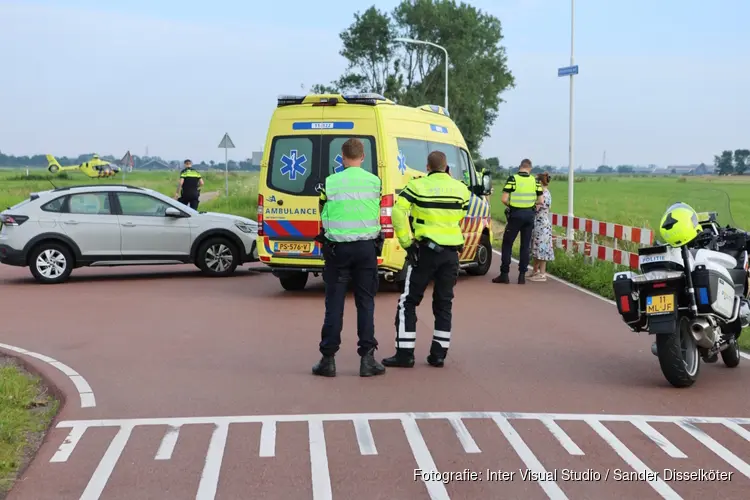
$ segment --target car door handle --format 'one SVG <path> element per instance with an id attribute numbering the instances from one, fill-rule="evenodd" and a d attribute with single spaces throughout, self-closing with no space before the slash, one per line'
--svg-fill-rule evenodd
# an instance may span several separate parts
<path id="1" fill-rule="evenodd" d="M 120 224 L 124 227 L 135 227 L 135 224 L 130 222 Z"/>
<path id="2" fill-rule="evenodd" d="M 78 221 L 72 220 L 68 220 L 63 223 L 67 224 L 72 225 L 77 225 L 78 223 Z"/>

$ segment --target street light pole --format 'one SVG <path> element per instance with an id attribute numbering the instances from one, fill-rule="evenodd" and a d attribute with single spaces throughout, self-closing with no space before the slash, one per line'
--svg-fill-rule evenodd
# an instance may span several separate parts
<path id="1" fill-rule="evenodd" d="M 574 148 L 573 144 L 574 136 L 574 74 L 570 73 L 570 80 L 569 109 L 569 148 L 568 191 L 568 226 L 567 230 L 568 248 L 571 248 L 573 237 L 574 198 Z M 571 0 L 571 46 L 570 67 L 575 66 L 574 57 L 574 30 L 575 8 L 575 0 Z"/>
<path id="2" fill-rule="evenodd" d="M 441 49 L 445 55 L 445 101 L 444 108 L 448 111 L 448 81 L 449 59 L 447 50 L 443 47 L 437 44 L 431 42 L 407 38 L 397 38 L 394 40 L 398 42 L 420 44 L 427 45 Z"/>

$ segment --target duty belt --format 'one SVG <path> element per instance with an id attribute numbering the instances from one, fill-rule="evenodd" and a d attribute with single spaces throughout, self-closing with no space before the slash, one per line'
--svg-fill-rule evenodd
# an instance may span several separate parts
<path id="1" fill-rule="evenodd" d="M 424 238 L 426 239 L 418 240 L 418 245 L 429 248 L 437 253 L 440 253 L 445 250 L 457 251 L 461 250 L 462 246 L 455 246 L 457 245 L 450 246 L 444 245 L 440 245 L 429 239 Z"/>

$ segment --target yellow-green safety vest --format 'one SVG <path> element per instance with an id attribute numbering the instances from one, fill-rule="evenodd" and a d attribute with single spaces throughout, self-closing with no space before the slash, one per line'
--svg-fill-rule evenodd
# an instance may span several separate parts
<path id="1" fill-rule="evenodd" d="M 530 208 L 535 205 L 538 195 L 541 190 L 541 183 L 530 175 L 513 175 L 508 180 L 505 186 L 506 189 L 514 189 L 510 192 L 509 205 L 513 208 Z"/>

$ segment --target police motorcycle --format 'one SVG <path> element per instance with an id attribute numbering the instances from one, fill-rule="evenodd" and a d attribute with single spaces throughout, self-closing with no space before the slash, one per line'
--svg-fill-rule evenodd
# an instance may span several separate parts
<path id="1" fill-rule="evenodd" d="M 732 218 L 729 197 L 723 190 L 708 190 L 696 191 L 684 197 L 691 204 L 679 202 L 669 206 L 655 229 L 656 245 L 638 250 L 640 273 L 619 272 L 614 275 L 613 284 L 618 312 L 633 332 L 648 332 L 656 337 L 651 351 L 658 358 L 663 375 L 675 388 L 693 386 L 699 375 L 701 362 L 715 363 L 720 355 L 724 364 L 730 368 L 738 367 L 741 358 L 738 341 L 743 329 L 750 324 L 749 267 L 750 234 L 737 228 Z M 695 211 L 707 206 L 723 211 Z"/>

